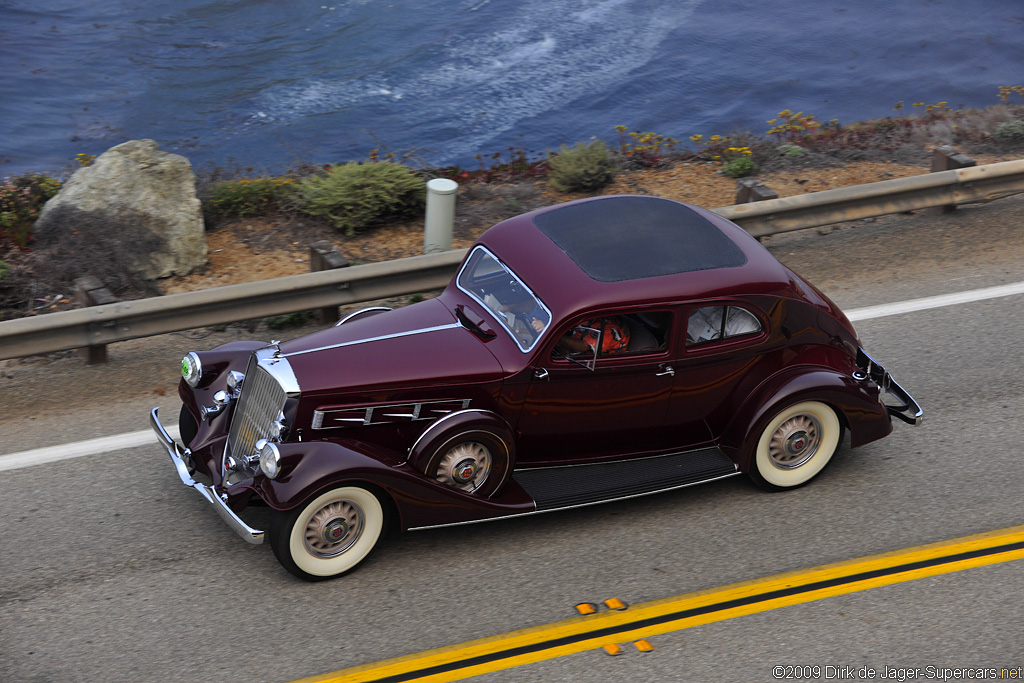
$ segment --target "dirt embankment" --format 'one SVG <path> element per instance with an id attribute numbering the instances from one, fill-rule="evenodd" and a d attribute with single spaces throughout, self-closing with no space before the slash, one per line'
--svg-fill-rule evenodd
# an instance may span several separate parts
<path id="1" fill-rule="evenodd" d="M 161 282 L 161 289 L 167 294 L 293 275 L 309 271 L 309 244 L 317 240 L 328 239 L 353 263 L 371 263 L 421 254 L 423 246 L 423 219 L 380 227 L 348 238 L 325 223 L 288 217 L 268 217 L 228 221 L 208 231 L 209 258 L 206 267 L 185 277 L 174 277 Z M 621 172 L 600 194 L 645 194 L 661 196 L 711 208 L 734 204 L 737 180 L 719 173 L 720 166 L 711 162 L 680 162 L 662 167 Z M 555 193 L 544 181 L 524 181 L 516 183 L 487 185 L 465 184 L 459 189 L 453 247 L 466 248 L 485 230 L 498 221 L 533 209 L 586 196 Z M 782 197 L 927 173 L 929 156 L 922 152 L 920 164 L 867 161 L 820 167 L 795 166 L 757 176 Z M 978 164 L 1009 160 L 1015 156 L 977 155 Z"/>

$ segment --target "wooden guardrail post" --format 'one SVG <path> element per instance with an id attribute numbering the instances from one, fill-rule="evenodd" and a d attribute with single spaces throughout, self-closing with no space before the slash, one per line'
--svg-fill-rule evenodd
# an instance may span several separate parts
<path id="1" fill-rule="evenodd" d="M 951 145 L 944 145 L 933 149 L 931 165 L 931 172 L 937 172 L 976 166 L 976 160 L 964 154 L 958 152 Z M 951 212 L 956 210 L 956 205 L 946 205 L 925 209 L 924 213 L 928 215 L 937 215 Z"/>
<path id="2" fill-rule="evenodd" d="M 98 278 L 90 275 L 75 279 L 75 301 L 81 307 L 85 307 L 115 303 L 119 301 L 103 284 Z M 89 365 L 105 364 L 107 360 L 107 344 L 96 345 L 83 347 L 78 349 L 79 356 Z"/>
<path id="3" fill-rule="evenodd" d="M 310 272 L 317 272 L 347 267 L 351 265 L 348 261 L 329 240 L 320 240 L 310 245 Z M 338 306 L 318 308 L 318 317 L 321 323 L 335 323 L 338 319 Z"/>
<path id="4" fill-rule="evenodd" d="M 741 204 L 778 198 L 777 192 L 769 188 L 760 180 L 753 178 L 744 178 L 737 181 L 737 185 L 736 204 Z"/>

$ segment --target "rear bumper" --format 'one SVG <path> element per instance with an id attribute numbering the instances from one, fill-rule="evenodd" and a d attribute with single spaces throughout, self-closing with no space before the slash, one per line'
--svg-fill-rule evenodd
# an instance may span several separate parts
<path id="1" fill-rule="evenodd" d="M 863 380 L 870 379 L 880 386 L 881 391 L 888 394 L 898 401 L 898 405 L 884 404 L 891 416 L 913 425 L 919 424 L 923 419 L 923 410 L 914 398 L 899 384 L 892 377 L 883 367 L 861 348 L 858 348 L 856 364 L 861 372 L 855 375 L 856 379 Z"/>
<path id="2" fill-rule="evenodd" d="M 154 408 L 150 414 L 150 422 L 159 442 L 170 458 L 183 484 L 194 489 L 208 501 L 232 530 L 250 544 L 261 544 L 264 540 L 264 531 L 253 528 L 247 525 L 227 504 L 224 496 L 219 495 L 212 486 L 208 486 L 193 479 L 186 464 L 187 451 L 174 441 L 160 422 L 158 415 L 159 408 Z"/>

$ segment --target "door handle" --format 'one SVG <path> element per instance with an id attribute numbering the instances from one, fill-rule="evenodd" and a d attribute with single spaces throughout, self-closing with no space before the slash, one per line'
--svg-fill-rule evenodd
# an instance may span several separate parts
<path id="1" fill-rule="evenodd" d="M 662 371 L 656 373 L 656 376 L 675 376 L 675 371 L 672 366 L 664 366 Z"/>
<path id="2" fill-rule="evenodd" d="M 545 368 L 539 368 L 534 370 L 534 377 L 539 380 L 549 380 L 549 371 Z"/>

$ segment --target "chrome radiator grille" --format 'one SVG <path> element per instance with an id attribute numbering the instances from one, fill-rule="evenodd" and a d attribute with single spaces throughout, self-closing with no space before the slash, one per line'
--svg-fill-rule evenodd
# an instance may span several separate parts
<path id="1" fill-rule="evenodd" d="M 228 454 L 237 458 L 253 455 L 257 440 L 270 437 L 273 424 L 283 410 L 286 399 L 286 392 L 274 377 L 258 364 L 258 357 L 254 354 L 250 359 L 245 375 L 241 391 L 232 419 L 228 437 Z"/>

